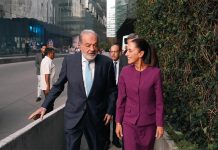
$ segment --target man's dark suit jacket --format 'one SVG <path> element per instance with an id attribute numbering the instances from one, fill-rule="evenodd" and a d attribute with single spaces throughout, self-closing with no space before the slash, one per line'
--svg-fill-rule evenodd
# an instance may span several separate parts
<path id="1" fill-rule="evenodd" d="M 124 66 L 128 65 L 128 60 L 126 56 L 124 55 L 126 54 L 122 54 L 119 59 L 120 60 L 119 65 L 119 74 Z"/>
<path id="2" fill-rule="evenodd" d="M 41 52 L 40 52 L 36 54 L 35 59 L 36 73 L 38 75 L 40 75 L 40 65 L 43 58 L 43 56 Z"/>
<path id="3" fill-rule="evenodd" d="M 64 58 L 61 71 L 59 77 L 58 81 L 54 85 L 49 93 L 41 107 L 48 108 L 49 103 L 53 103 L 56 98 L 60 95 L 64 88 L 65 83 L 68 82 L 68 90 L 67 94 L 68 98 L 67 99 L 64 113 L 65 123 L 65 129 L 71 129 L 76 126 L 82 117 L 88 106 L 89 112 L 92 117 L 91 119 L 98 125 L 103 125 L 103 118 L 106 113 L 112 114 L 114 110 L 115 100 L 115 95 L 117 91 L 114 72 L 113 63 L 108 57 L 101 55 L 97 55 L 95 59 L 95 71 L 93 83 L 90 93 L 88 97 L 86 95 L 83 79 L 82 70 L 82 57 L 80 52 L 76 54 L 70 55 Z"/>

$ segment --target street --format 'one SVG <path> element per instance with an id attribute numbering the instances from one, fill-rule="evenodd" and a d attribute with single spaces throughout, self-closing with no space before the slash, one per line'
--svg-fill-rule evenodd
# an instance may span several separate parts
<path id="1" fill-rule="evenodd" d="M 35 71 L 34 61 L 30 61 L 28 62 L 24 62 L 8 64 L 4 64 L 0 65 L 0 81 L 1 85 L 0 90 L 0 139 L 2 139 L 31 122 L 31 121 L 27 120 L 27 117 L 42 104 L 42 101 L 38 102 L 35 101 L 36 98 L 37 78 Z M 65 102 L 65 97 L 66 93 L 66 89 L 58 98 L 55 103 L 55 108 L 59 106 Z M 63 58 L 58 58 L 54 61 L 56 68 L 56 80 L 60 71 L 61 65 Z"/>

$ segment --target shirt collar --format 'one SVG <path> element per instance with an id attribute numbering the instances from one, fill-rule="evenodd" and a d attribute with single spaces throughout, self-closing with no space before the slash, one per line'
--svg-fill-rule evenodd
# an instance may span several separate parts
<path id="1" fill-rule="evenodd" d="M 87 62 L 88 60 L 87 61 L 83 55 L 82 53 L 81 57 L 82 55 L 82 62 Z"/>
<path id="2" fill-rule="evenodd" d="M 119 63 L 119 59 L 116 61 L 113 60 L 113 64 L 115 62 Z"/>
<path id="3" fill-rule="evenodd" d="M 45 56 L 45 58 L 51 60 L 52 62 L 52 59 L 47 56 Z"/>

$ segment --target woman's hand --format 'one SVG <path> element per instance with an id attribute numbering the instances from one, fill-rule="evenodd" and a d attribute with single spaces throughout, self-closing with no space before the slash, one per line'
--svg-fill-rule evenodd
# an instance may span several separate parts
<path id="1" fill-rule="evenodd" d="M 154 136 L 158 139 L 162 137 L 164 133 L 164 129 L 165 128 L 161 127 L 158 126 L 156 130 L 156 135 Z"/>
<path id="2" fill-rule="evenodd" d="M 122 125 L 120 123 L 116 123 L 116 133 L 117 137 L 121 140 L 123 136 L 122 129 Z"/>

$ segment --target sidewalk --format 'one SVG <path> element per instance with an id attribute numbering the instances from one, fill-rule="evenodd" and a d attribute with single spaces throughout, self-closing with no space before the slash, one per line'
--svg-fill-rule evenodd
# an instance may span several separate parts
<path id="1" fill-rule="evenodd" d="M 28 56 L 19 56 L 5 57 L 0 57 L 0 64 L 17 63 L 16 62 L 32 61 L 35 60 L 35 55 L 32 55 Z M 61 57 L 63 57 L 70 54 L 67 53 L 62 53 L 64 54 L 58 53 L 56 54 L 56 58 Z"/>

